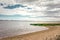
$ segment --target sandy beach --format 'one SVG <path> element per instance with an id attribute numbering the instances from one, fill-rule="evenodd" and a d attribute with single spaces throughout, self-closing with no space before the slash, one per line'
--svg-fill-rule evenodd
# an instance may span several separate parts
<path id="1" fill-rule="evenodd" d="M 49 26 L 49 28 L 48 26 L 49 30 L 42 31 L 33 33 L 22 35 L 15 36 L 13 37 L 9 37 L 1 39 L 0 40 L 51 40 L 49 39 L 54 40 L 55 40 L 56 35 L 60 35 L 60 26 Z"/>

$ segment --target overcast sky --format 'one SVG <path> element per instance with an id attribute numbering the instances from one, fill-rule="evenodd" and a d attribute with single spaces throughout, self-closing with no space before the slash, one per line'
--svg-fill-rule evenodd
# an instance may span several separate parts
<path id="1" fill-rule="evenodd" d="M 8 4 L 14 5 L 14 4 L 23 4 L 25 6 L 28 6 L 24 8 L 15 8 L 15 9 L 4 9 L 4 8 L 0 7 L 0 14 L 5 14 L 5 15 L 8 14 L 8 15 L 12 15 L 12 14 L 19 14 L 24 16 L 28 15 L 31 16 L 32 18 L 34 19 L 35 17 L 39 17 L 39 16 L 60 16 L 60 0 L 1 0 L 0 3 L 6 3 L 5 7 Z M 32 8 L 32 9 L 27 9 L 27 8 Z M 34 17 L 34 18 L 33 18 Z"/>

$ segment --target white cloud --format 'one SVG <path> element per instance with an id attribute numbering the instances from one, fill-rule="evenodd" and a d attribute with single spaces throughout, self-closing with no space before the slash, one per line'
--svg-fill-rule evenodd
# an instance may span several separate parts
<path id="1" fill-rule="evenodd" d="M 4 9 L 0 7 L 0 14 L 5 14 L 6 15 L 20 14 L 20 15 L 24 15 L 25 16 L 25 15 L 29 15 L 31 17 L 31 21 L 33 19 L 37 20 L 38 19 L 40 20 L 40 18 L 35 18 L 39 16 L 60 16 L 60 0 L 49 0 L 48 2 L 47 0 L 18 0 L 17 3 L 23 4 L 33 9 L 29 10 L 25 8 L 16 8 L 16 9 L 12 9 L 11 11 L 10 9 Z M 15 3 L 16 4 L 16 2 L 15 2 L 16 0 L 15 1 L 13 0 L 12 4 L 14 4 Z M 24 19 L 27 19 L 27 20 L 30 19 L 28 17 Z M 8 0 L 7 0 L 8 1 Z M 10 2 L 10 1 L 9 1 Z M 7 3 L 8 3 L 8 2 Z M 22 19 L 23 19 L 23 18 Z M 46 19 L 47 20 L 47 19 Z M 52 20 L 52 19 L 51 20 Z"/>

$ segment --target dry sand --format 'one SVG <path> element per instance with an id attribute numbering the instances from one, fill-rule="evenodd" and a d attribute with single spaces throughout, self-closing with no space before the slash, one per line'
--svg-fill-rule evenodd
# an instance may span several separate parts
<path id="1" fill-rule="evenodd" d="M 47 30 L 46 30 L 38 32 L 28 34 L 15 36 L 14 37 L 10 37 L 1 39 L 0 40 L 48 40 L 46 39 L 51 40 L 55 40 L 56 35 L 60 35 L 60 26 L 51 26 L 47 27 L 51 29 Z M 53 39 L 50 39 L 51 38 Z"/>

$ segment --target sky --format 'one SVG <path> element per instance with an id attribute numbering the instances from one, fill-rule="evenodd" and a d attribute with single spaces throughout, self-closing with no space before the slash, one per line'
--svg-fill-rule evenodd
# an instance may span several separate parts
<path id="1" fill-rule="evenodd" d="M 5 20 L 5 19 L 8 20 L 11 19 L 11 20 L 13 19 L 16 20 L 17 19 L 17 20 L 43 20 L 44 21 L 44 20 L 55 20 L 56 21 L 56 20 L 60 20 L 59 18 L 60 18 L 60 0 L 0 0 L 0 20 L 3 19 Z M 21 16 L 16 16 L 16 14 Z M 14 17 L 11 17 L 12 14 Z M 16 16 L 16 18 L 15 17 Z M 2 16 L 1 16 L 2 15 Z M 14 16 L 15 15 L 15 16 Z M 6 17 L 7 16 L 7 17 Z"/>

